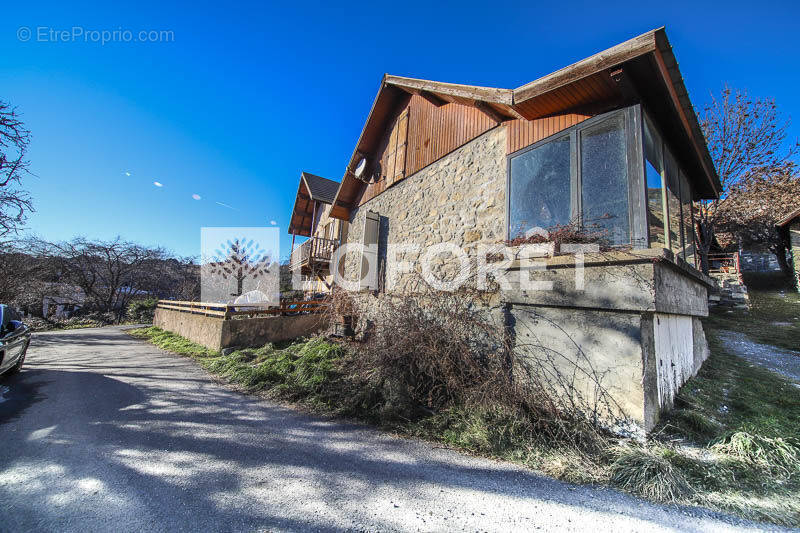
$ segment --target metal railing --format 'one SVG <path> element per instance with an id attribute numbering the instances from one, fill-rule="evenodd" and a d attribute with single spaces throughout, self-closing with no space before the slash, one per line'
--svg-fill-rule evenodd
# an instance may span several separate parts
<path id="1" fill-rule="evenodd" d="M 268 307 L 255 304 L 229 304 L 202 302 L 159 300 L 156 306 L 158 308 L 200 315 L 216 317 L 226 320 L 240 316 L 252 317 L 257 316 L 288 315 L 304 313 L 317 313 L 323 311 L 328 304 L 323 300 L 282 301 L 278 307 Z"/>
<path id="2" fill-rule="evenodd" d="M 740 259 L 738 251 L 733 253 L 717 254 L 708 254 L 709 268 L 709 273 L 731 273 L 740 274 L 741 270 Z"/>
<path id="3" fill-rule="evenodd" d="M 291 253 L 290 265 L 290 269 L 294 270 L 299 267 L 315 262 L 330 262 L 336 249 L 339 245 L 339 240 L 335 239 L 327 239 L 319 237 L 312 237 L 302 244 Z"/>

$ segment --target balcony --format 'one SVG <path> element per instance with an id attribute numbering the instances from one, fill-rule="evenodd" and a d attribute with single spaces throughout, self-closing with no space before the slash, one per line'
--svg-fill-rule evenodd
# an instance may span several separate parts
<path id="1" fill-rule="evenodd" d="M 302 244 L 292 252 L 290 262 L 290 269 L 293 271 L 300 269 L 302 274 L 315 274 L 324 275 L 329 272 L 330 262 L 336 249 L 339 247 L 339 239 L 328 239 L 317 237 L 312 237 Z"/>

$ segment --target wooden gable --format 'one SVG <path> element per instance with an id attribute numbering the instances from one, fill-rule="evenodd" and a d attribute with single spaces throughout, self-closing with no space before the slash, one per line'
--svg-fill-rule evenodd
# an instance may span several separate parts
<path id="1" fill-rule="evenodd" d="M 499 124 L 476 107 L 455 103 L 445 103 L 437 106 L 428 99 L 420 95 L 411 95 L 409 99 L 403 102 L 386 121 L 383 138 L 374 158 L 379 164 L 372 168 L 373 172 L 358 203 L 362 205 L 396 183 L 422 169 Z"/>

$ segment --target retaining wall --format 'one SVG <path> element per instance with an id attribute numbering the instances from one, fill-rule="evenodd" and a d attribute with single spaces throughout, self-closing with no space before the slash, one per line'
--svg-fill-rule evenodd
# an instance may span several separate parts
<path id="1" fill-rule="evenodd" d="M 306 314 L 290 316 L 275 316 L 225 320 L 221 318 L 213 317 L 173 310 L 156 308 L 153 325 L 181 336 L 213 350 L 219 350 L 229 347 L 259 347 L 270 342 L 279 342 L 317 333 L 326 325 L 323 314 Z"/>

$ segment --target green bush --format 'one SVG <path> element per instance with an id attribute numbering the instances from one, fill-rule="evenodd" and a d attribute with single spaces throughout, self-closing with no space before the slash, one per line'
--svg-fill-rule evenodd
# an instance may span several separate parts
<path id="1" fill-rule="evenodd" d="M 152 323 L 157 302 L 157 298 L 145 298 L 135 300 L 129 303 L 127 309 L 127 315 L 128 319 L 139 323 Z"/>

